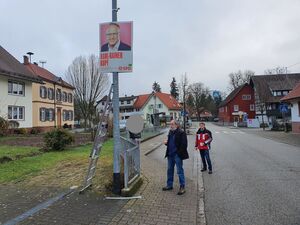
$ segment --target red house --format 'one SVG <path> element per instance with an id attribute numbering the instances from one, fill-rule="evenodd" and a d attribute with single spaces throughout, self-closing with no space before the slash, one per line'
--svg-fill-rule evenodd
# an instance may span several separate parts
<path id="1" fill-rule="evenodd" d="M 220 122 L 228 123 L 239 122 L 244 122 L 242 121 L 246 118 L 253 119 L 255 118 L 255 106 L 254 91 L 252 87 L 247 83 L 243 85 L 242 85 L 231 92 L 224 101 L 220 103 L 219 108 L 218 116 Z"/>

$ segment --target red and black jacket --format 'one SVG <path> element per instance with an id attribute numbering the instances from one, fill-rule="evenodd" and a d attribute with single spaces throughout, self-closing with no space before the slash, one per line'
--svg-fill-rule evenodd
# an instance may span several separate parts
<path id="1" fill-rule="evenodd" d="M 212 141 L 212 135 L 210 131 L 205 128 L 206 129 L 202 129 L 204 130 L 199 129 L 196 134 L 195 147 L 196 147 L 200 150 L 209 150 L 210 148 L 210 144 Z M 201 144 L 201 143 L 203 143 L 202 147 Z"/>

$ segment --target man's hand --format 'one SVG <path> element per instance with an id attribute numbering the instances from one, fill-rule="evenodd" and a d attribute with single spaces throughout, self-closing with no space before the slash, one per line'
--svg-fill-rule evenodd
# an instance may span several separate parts
<path id="1" fill-rule="evenodd" d="M 166 145 L 167 145 L 167 141 L 169 140 L 165 139 L 163 143 Z"/>

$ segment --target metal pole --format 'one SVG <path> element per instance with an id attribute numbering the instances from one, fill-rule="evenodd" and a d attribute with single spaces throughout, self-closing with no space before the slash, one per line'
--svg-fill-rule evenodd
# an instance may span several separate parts
<path id="1" fill-rule="evenodd" d="M 120 178 L 120 157 L 121 143 L 120 138 L 119 117 L 119 85 L 118 72 L 113 72 L 113 127 L 114 147 L 114 151 L 113 172 L 113 193 L 118 194 L 120 194 L 121 189 Z M 117 0 L 112 0 L 112 21 L 115 22 L 117 21 L 117 10 L 118 12 L 117 4 Z"/>
<path id="2" fill-rule="evenodd" d="M 184 132 L 186 132 L 186 105 L 185 90 L 186 82 L 185 77 L 186 79 L 186 73 L 184 78 L 183 93 L 183 112 L 184 110 L 183 115 L 183 121 L 184 119 L 183 124 L 184 128 Z"/>

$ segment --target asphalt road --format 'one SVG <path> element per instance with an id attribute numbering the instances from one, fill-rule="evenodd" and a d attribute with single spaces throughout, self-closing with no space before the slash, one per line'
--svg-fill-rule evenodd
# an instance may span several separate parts
<path id="1" fill-rule="evenodd" d="M 300 225 L 300 148 L 285 144 L 268 139 L 236 129 L 227 128 L 216 126 L 212 124 L 207 124 L 207 128 L 211 130 L 213 135 L 213 142 L 211 152 L 211 157 L 213 165 L 213 174 L 203 173 L 205 193 L 205 210 L 207 225 Z M 195 179 L 193 170 L 194 154 L 192 147 L 194 143 L 194 136 L 189 136 L 190 152 L 190 159 L 184 161 L 184 165 L 186 176 Z M 163 159 L 165 147 L 161 147 L 148 156 L 165 163 L 167 161 Z"/>

